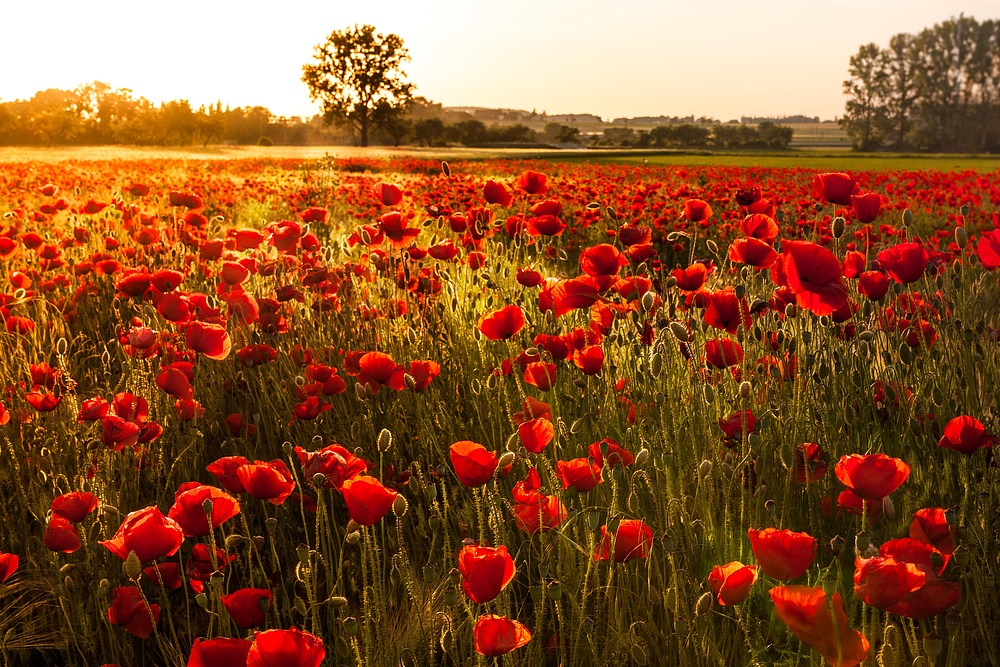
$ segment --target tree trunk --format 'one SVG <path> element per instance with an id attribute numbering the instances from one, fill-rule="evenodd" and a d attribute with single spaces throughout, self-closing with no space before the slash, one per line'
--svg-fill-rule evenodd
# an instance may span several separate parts
<path id="1" fill-rule="evenodd" d="M 367 117 L 366 117 L 361 120 L 360 127 L 360 143 L 361 147 L 367 147 L 369 144 L 369 123 Z"/>

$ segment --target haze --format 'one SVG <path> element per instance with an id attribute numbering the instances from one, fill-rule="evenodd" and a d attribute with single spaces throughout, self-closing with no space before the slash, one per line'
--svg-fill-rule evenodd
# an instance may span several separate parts
<path id="1" fill-rule="evenodd" d="M 875 42 L 884 47 L 896 32 L 915 32 L 962 13 L 983 20 L 997 16 L 997 0 L 843 0 L 833 3 L 774 0 L 750 3 L 735 0 L 617 1 L 510 0 L 493 3 L 452 0 L 408 1 L 286 0 L 280 3 L 178 0 L 163 2 L 51 0 L 45 3 L 9 2 L 0 12 L 3 37 L 0 41 L 0 100 L 26 99 L 45 88 L 71 89 L 96 79 L 154 101 L 188 99 L 195 107 L 220 101 L 232 107 L 262 105 L 279 115 L 308 117 L 318 111 L 301 82 L 301 68 L 330 31 L 365 22 L 402 37 L 413 59 L 405 69 L 420 95 L 445 105 L 517 108 L 552 113 L 594 113 L 607 119 L 645 115 L 708 116 L 724 120 L 748 116 L 808 115 L 830 120 L 843 113 L 842 81 L 847 77 L 848 60 L 863 43 Z"/>

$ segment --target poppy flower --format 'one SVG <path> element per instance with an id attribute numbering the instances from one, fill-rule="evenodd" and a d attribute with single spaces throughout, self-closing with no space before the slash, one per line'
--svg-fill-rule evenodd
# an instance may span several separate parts
<path id="1" fill-rule="evenodd" d="M 0 552 L 0 583 L 4 582 L 17 571 L 19 564 L 19 556 L 11 553 L 4 553 Z"/>
<path id="2" fill-rule="evenodd" d="M 240 629 L 248 629 L 265 625 L 265 614 L 262 604 L 263 600 L 273 601 L 273 594 L 269 589 L 243 588 L 228 594 L 221 595 L 221 600 L 227 611 L 234 622 Z"/>
<path id="3" fill-rule="evenodd" d="M 193 321 L 187 327 L 185 333 L 186 342 L 189 349 L 199 352 L 212 359 L 217 360 L 225 359 L 229 355 L 231 348 L 231 341 L 225 327 L 221 324 Z"/>
<path id="4" fill-rule="evenodd" d="M 909 536 L 933 546 L 943 554 L 951 554 L 954 550 L 951 527 L 948 522 L 945 510 L 941 508 L 924 508 L 914 513 L 913 518 L 909 526 Z"/>
<path id="5" fill-rule="evenodd" d="M 817 540 L 806 533 L 768 528 L 757 530 L 750 527 L 748 534 L 754 555 L 760 568 L 770 577 L 783 580 L 795 579 L 804 574 L 814 560 L 818 546 Z"/>
<path id="6" fill-rule="evenodd" d="M 519 267 L 516 274 L 516 281 L 521 285 L 525 287 L 536 287 L 544 282 L 544 277 L 540 272 L 534 269 Z"/>
<path id="7" fill-rule="evenodd" d="M 122 586 L 115 589 L 112 596 L 112 601 L 108 611 L 108 620 L 115 625 L 123 626 L 130 633 L 140 638 L 147 638 L 152 634 L 160 616 L 160 608 L 158 604 L 150 604 L 148 609 L 137 586 Z"/>
<path id="8" fill-rule="evenodd" d="M 197 637 L 192 646 L 188 662 L 186 667 L 245 667 L 247 663 L 247 657 L 252 644 L 251 640 L 236 638 L 216 637 L 218 638 L 207 640 Z"/>
<path id="9" fill-rule="evenodd" d="M 386 206 L 392 206 L 401 202 L 403 198 L 403 192 L 399 187 L 393 184 L 379 182 L 372 185 L 370 190 L 373 196 L 379 201 Z"/>
<path id="10" fill-rule="evenodd" d="M 614 440 L 610 438 L 605 438 L 588 446 L 588 453 L 598 467 L 602 468 L 606 465 L 613 469 L 634 464 L 634 455 L 630 452 L 622 447 Z"/>
<path id="11" fill-rule="evenodd" d="M 759 201 L 762 196 L 762 190 L 760 186 L 756 184 L 748 184 L 737 189 L 734 195 L 734 199 L 739 206 L 747 207 Z"/>
<path id="12" fill-rule="evenodd" d="M 929 262 L 930 255 L 925 247 L 918 243 L 911 242 L 899 244 L 878 253 L 877 258 L 879 263 L 897 283 L 906 284 L 915 282 L 922 277 Z"/>
<path id="13" fill-rule="evenodd" d="M 64 517 L 57 514 L 53 514 L 47 526 L 43 536 L 43 543 L 50 551 L 68 553 L 73 553 L 82 547 L 76 526 Z"/>
<path id="14" fill-rule="evenodd" d="M 706 363 L 718 369 L 724 369 L 728 367 L 742 363 L 744 356 L 742 347 L 739 343 L 732 339 L 709 339 L 705 344 Z"/>
<path id="15" fill-rule="evenodd" d="M 180 573 L 180 564 L 173 561 L 167 561 L 169 562 L 157 563 L 143 569 L 143 573 L 153 582 L 169 590 L 175 590 L 181 587 L 183 583 Z"/>
<path id="16" fill-rule="evenodd" d="M 883 298 L 888 291 L 888 279 L 881 271 L 867 271 L 859 275 L 858 284 L 858 291 L 872 301 L 877 301 Z"/>
<path id="17" fill-rule="evenodd" d="M 988 433 L 980 421 L 970 416 L 959 416 L 950 420 L 944 429 L 944 433 L 938 444 L 938 448 L 946 448 L 958 451 L 966 455 L 970 455 L 982 447 L 991 447 L 997 444 L 997 438 Z"/>
<path id="18" fill-rule="evenodd" d="M 771 217 L 762 213 L 754 213 L 745 217 L 740 224 L 740 230 L 746 238 L 750 238 L 770 244 L 776 240 L 779 234 L 779 227 L 776 221 Z"/>
<path id="19" fill-rule="evenodd" d="M 568 225 L 555 215 L 549 214 L 531 217 L 525 221 L 525 228 L 529 235 L 534 236 L 561 236 Z"/>
<path id="20" fill-rule="evenodd" d="M 470 441 L 460 441 L 451 445 L 449 455 L 457 477 L 462 484 L 467 487 L 477 487 L 486 484 L 492 477 L 498 465 L 499 460 L 495 453 L 487 450 L 483 445 Z"/>
<path id="21" fill-rule="evenodd" d="M 912 538 L 903 538 L 888 541 L 879 548 L 880 557 L 914 565 L 927 576 L 924 584 L 904 596 L 896 603 L 886 608 L 888 612 L 916 619 L 930 618 L 957 604 L 961 595 L 961 583 L 956 581 L 945 581 L 938 578 L 947 565 L 948 557 L 941 554 L 933 546 Z M 935 569 L 933 554 L 938 554 L 940 565 Z"/>
<path id="22" fill-rule="evenodd" d="M 778 254 L 768 243 L 752 237 L 744 237 L 733 242 L 730 246 L 728 254 L 731 261 L 748 265 L 758 269 L 770 268 L 778 258 Z"/>
<path id="23" fill-rule="evenodd" d="M 713 568 L 708 577 L 708 582 L 712 590 L 716 595 L 716 599 L 719 604 L 725 606 L 741 603 L 749 596 L 750 588 L 758 580 L 757 566 L 751 565 L 745 565 L 738 561 L 733 561 L 724 565 L 718 565 Z"/>
<path id="24" fill-rule="evenodd" d="M 458 556 L 458 568 L 463 578 L 462 582 L 463 590 L 472 602 L 480 604 L 488 602 L 496 598 L 505 587 L 512 581 L 516 570 L 515 565 L 505 546 L 493 548 L 474 545 L 468 545 L 463 547 Z"/>
<path id="25" fill-rule="evenodd" d="M 124 562 L 131 551 L 135 551 L 140 561 L 144 563 L 175 554 L 179 549 L 184 537 L 182 528 L 177 522 L 166 516 L 155 506 L 150 506 L 143 509 L 134 511 L 127 515 L 113 538 L 99 543 Z"/>
<path id="26" fill-rule="evenodd" d="M 848 620 L 843 607 L 843 601 L 839 593 L 834 593 L 832 603 L 821 587 L 812 588 L 798 585 L 773 587 L 769 592 L 776 608 L 777 614 L 795 636 L 818 652 L 834 667 L 857 667 L 867 658 L 870 646 L 868 641 L 860 632 L 849 627 Z"/>
<path id="27" fill-rule="evenodd" d="M 906 596 L 922 587 L 927 582 L 927 574 L 914 564 L 902 562 L 890 557 L 886 558 L 878 556 L 870 558 L 856 558 L 854 578 L 854 591 L 856 596 L 872 607 L 883 609 L 893 606 Z"/>
<path id="28" fill-rule="evenodd" d="M 724 435 L 723 444 L 729 447 L 735 447 L 740 441 L 744 431 L 749 434 L 754 431 L 757 421 L 755 416 L 752 410 L 749 409 L 744 411 L 738 411 L 724 418 L 718 419 L 718 424 Z"/>
<path id="29" fill-rule="evenodd" d="M 866 500 L 879 499 L 889 495 L 909 477 L 910 467 L 901 460 L 880 453 L 878 454 L 864 455 L 854 454 L 842 457 L 836 465 L 834 471 L 838 479 L 862 498 Z"/>
<path id="30" fill-rule="evenodd" d="M 772 279 L 777 285 L 789 287 L 795 295 L 797 304 L 801 307 L 819 316 L 829 315 L 843 306 L 847 300 L 847 290 L 842 281 L 842 272 L 840 263 L 830 250 L 810 241 L 793 241 L 789 240 L 782 243 L 782 251 L 777 260 L 771 268 Z"/>
<path id="31" fill-rule="evenodd" d="M 53 514 L 61 516 L 70 522 L 77 523 L 82 521 L 99 506 L 100 502 L 97 496 L 88 492 L 69 492 L 56 497 L 51 504 Z"/>
<path id="32" fill-rule="evenodd" d="M 535 195 L 542 195 L 547 193 L 549 189 L 547 183 L 547 175 L 530 170 L 526 170 L 519 175 L 517 184 L 520 189 L 528 194 Z"/>
<path id="33" fill-rule="evenodd" d="M 536 502 L 515 503 L 512 510 L 517 528 L 531 535 L 547 531 L 555 528 L 568 516 L 568 512 L 557 496 L 548 496 L 538 493 Z"/>
<path id="34" fill-rule="evenodd" d="M 280 458 L 269 462 L 257 460 L 253 463 L 241 465 L 237 470 L 237 475 L 246 492 L 255 498 L 268 501 L 276 505 L 282 504 L 295 488 L 295 482 L 286 464 Z"/>
<path id="35" fill-rule="evenodd" d="M 550 420 L 543 418 L 536 418 L 522 423 L 518 427 L 518 432 L 520 440 L 527 451 L 533 453 L 540 453 L 547 447 L 554 437 L 555 431 L 554 426 Z"/>
<path id="36" fill-rule="evenodd" d="M 713 211 L 710 205 L 705 201 L 698 199 L 690 199 L 685 202 L 684 209 L 684 217 L 691 222 L 701 222 L 706 220 L 712 216 Z"/>
<path id="37" fill-rule="evenodd" d="M 596 277 L 619 275 L 622 267 L 628 264 L 627 258 L 616 248 L 610 244 L 605 243 L 585 248 L 580 254 L 580 269 L 584 274 Z"/>
<path id="38" fill-rule="evenodd" d="M 555 385 L 556 377 L 556 365 L 553 363 L 537 361 L 527 364 L 524 371 L 524 379 L 525 383 L 536 387 L 542 391 L 548 391 Z"/>
<path id="39" fill-rule="evenodd" d="M 227 457 L 223 457 L 206 466 L 206 470 L 212 474 L 220 485 L 228 491 L 232 493 L 245 493 L 246 490 L 238 475 L 238 469 L 244 465 L 250 464 L 249 460 L 241 456 L 231 456 Z"/>
<path id="40" fill-rule="evenodd" d="M 192 482 L 193 486 L 182 485 L 175 496 L 175 502 L 168 512 L 168 517 L 178 523 L 183 530 L 185 537 L 200 537 L 207 536 L 213 530 L 240 513 L 239 502 L 227 493 L 215 487 Z M 204 506 L 206 502 L 211 502 L 211 526 L 209 523 Z"/>
<path id="41" fill-rule="evenodd" d="M 532 636 L 528 628 L 519 622 L 499 615 L 484 615 L 477 620 L 473 630 L 474 647 L 478 654 L 489 656 L 500 656 L 523 646 L 529 642 Z"/>
<path id="42" fill-rule="evenodd" d="M 417 228 L 407 226 L 405 218 L 399 212 L 391 212 L 382 216 L 379 220 L 379 228 L 396 248 L 401 248 L 405 246 L 418 236 L 421 230 Z"/>
<path id="43" fill-rule="evenodd" d="M 483 196 L 487 203 L 492 204 L 497 204 L 504 207 L 509 207 L 513 199 L 512 195 L 505 185 L 493 180 L 488 180 L 483 188 Z"/>
<path id="44" fill-rule="evenodd" d="M 555 471 L 562 484 L 563 489 L 573 488 L 580 493 L 586 493 L 602 482 L 602 468 L 591 458 L 577 458 L 569 461 L 556 460 Z"/>
<path id="45" fill-rule="evenodd" d="M 256 634 L 247 656 L 246 667 L 320 667 L 326 656 L 326 651 L 321 639 L 313 634 L 293 628 L 286 630 L 267 630 Z"/>
<path id="46" fill-rule="evenodd" d="M 881 197 L 879 194 L 871 192 L 857 195 L 851 195 L 851 205 L 854 211 L 855 216 L 859 222 L 866 224 L 875 220 L 879 215 L 881 204 Z"/>
<path id="47" fill-rule="evenodd" d="M 795 464 L 793 470 L 793 477 L 796 484 L 810 484 L 815 482 L 826 474 L 828 467 L 826 460 L 826 454 L 817 443 L 805 443 L 796 447 L 795 454 Z"/>
<path id="48" fill-rule="evenodd" d="M 704 321 L 711 326 L 735 335 L 740 327 L 749 328 L 750 320 L 749 307 L 745 299 L 739 299 L 731 288 L 708 293 L 708 305 L 704 314 Z"/>
<path id="49" fill-rule="evenodd" d="M 337 443 L 333 443 L 321 449 L 313 452 L 306 451 L 300 447 L 295 447 L 295 452 L 301 462 L 303 475 L 307 480 L 311 480 L 317 474 L 322 473 L 325 479 L 324 486 L 328 488 L 340 489 L 346 480 L 366 472 L 369 468 L 368 462 L 355 455 L 342 445 Z"/>
<path id="50" fill-rule="evenodd" d="M 375 478 L 365 475 L 357 475 L 344 481 L 340 489 L 348 508 L 351 519 L 364 526 L 370 526 L 376 523 L 388 512 L 397 496 L 397 492 L 385 486 Z"/>
<path id="51" fill-rule="evenodd" d="M 376 391 L 384 385 L 395 391 L 401 391 L 406 387 L 404 378 L 407 369 L 394 361 L 390 355 L 382 352 L 374 351 L 364 354 L 359 361 L 360 372 L 357 380 L 364 386 Z"/>
<path id="52" fill-rule="evenodd" d="M 846 206 L 851 206 L 851 197 L 857 190 L 857 185 L 855 180 L 845 173 L 824 173 L 817 174 L 814 180 L 814 189 L 819 198 L 826 202 Z"/>
<path id="53" fill-rule="evenodd" d="M 711 272 L 711 268 L 700 262 L 696 262 L 683 269 L 675 269 L 671 272 L 671 276 L 677 281 L 677 286 L 681 291 L 690 292 L 696 292 L 702 288 Z"/>
<path id="54" fill-rule="evenodd" d="M 991 271 L 995 270 L 1000 267 L 1000 229 L 995 229 L 990 232 L 982 234 L 976 247 L 976 251 L 979 258 L 984 269 Z"/>
<path id="55" fill-rule="evenodd" d="M 480 319 L 478 325 L 479 331 L 489 339 L 495 341 L 509 339 L 520 331 L 525 323 L 524 313 L 518 305 L 511 305 L 483 315 Z"/>
<path id="56" fill-rule="evenodd" d="M 647 558 L 653 545 L 653 530 L 641 520 L 631 519 L 624 519 L 619 522 L 613 538 L 606 525 L 601 527 L 601 538 L 595 549 L 594 561 L 613 559 L 615 563 L 619 563 L 638 558 Z"/>
<path id="57" fill-rule="evenodd" d="M 595 375 L 603 370 L 605 356 L 603 348 L 599 345 L 590 345 L 573 352 L 573 363 L 586 375 Z"/>

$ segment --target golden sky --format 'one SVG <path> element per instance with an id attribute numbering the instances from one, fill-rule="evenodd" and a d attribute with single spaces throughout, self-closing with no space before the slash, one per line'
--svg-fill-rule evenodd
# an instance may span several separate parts
<path id="1" fill-rule="evenodd" d="M 287 0 L 272 2 L 217 0 L 86 0 L 0 0 L 0 101 L 28 98 L 42 88 L 71 88 L 96 79 L 154 101 L 188 98 L 195 107 L 220 101 L 231 106 L 263 105 L 278 115 L 311 115 L 317 111 L 300 79 L 302 65 L 311 59 L 313 48 L 333 30 L 366 23 L 401 36 L 413 59 L 405 69 L 418 94 L 445 105 L 517 108 L 558 113 L 593 113 L 606 118 L 643 115 L 710 116 L 723 120 L 740 117 L 801 114 L 830 119 L 843 113 L 842 85 L 850 56 L 868 41 L 884 46 L 896 32 L 914 33 L 963 12 L 980 20 L 1000 17 L 998 0 L 843 0 L 821 3 L 808 0 L 617 0 L 508 0 L 492 3 L 471 0 Z"/>

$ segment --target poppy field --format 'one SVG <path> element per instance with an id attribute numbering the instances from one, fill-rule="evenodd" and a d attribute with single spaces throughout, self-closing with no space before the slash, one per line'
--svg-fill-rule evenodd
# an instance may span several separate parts
<path id="1" fill-rule="evenodd" d="M 188 667 L 364 665 L 999 665 L 1000 478 L 994 453 L 1000 426 L 1000 171 L 880 171 L 845 173 L 802 168 L 567 164 L 502 159 L 447 163 L 417 158 L 21 162 L 0 165 L 0 389 L 0 664 Z"/>

